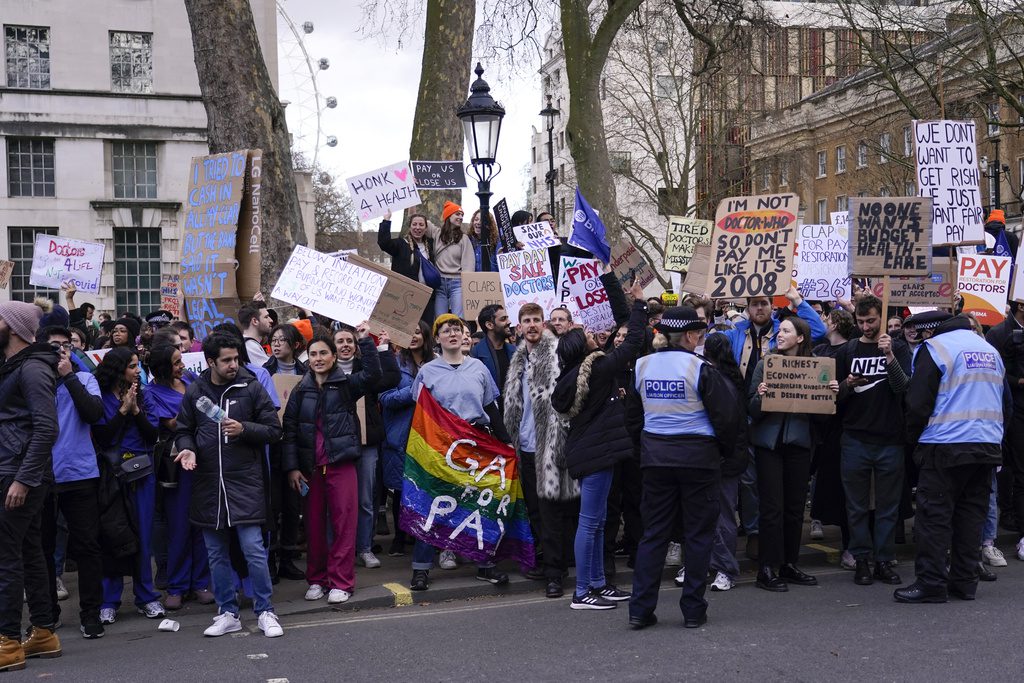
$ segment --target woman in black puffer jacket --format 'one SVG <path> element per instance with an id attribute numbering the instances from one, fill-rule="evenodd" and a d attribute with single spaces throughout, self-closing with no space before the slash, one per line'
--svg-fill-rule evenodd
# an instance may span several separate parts
<path id="1" fill-rule="evenodd" d="M 593 336 L 578 329 L 571 330 L 560 339 L 557 352 L 563 370 L 552 396 L 552 406 L 571 420 L 565 448 L 567 470 L 574 478 L 581 479 L 581 509 L 575 544 L 577 575 L 576 589 L 570 606 L 574 609 L 611 609 L 619 601 L 629 599 L 629 594 L 606 582 L 604 571 L 603 540 L 608 498 L 616 463 L 632 456 L 633 442 L 626 428 L 624 400 L 625 392 L 618 384 L 624 368 L 636 358 L 642 348 L 648 317 L 641 287 L 635 282 L 630 292 L 634 298 L 626 338 L 620 346 L 607 354 L 598 351 Z M 619 285 L 605 285 L 610 298 L 615 301 L 612 291 Z"/>
<path id="2" fill-rule="evenodd" d="M 356 462 L 361 455 L 360 428 L 356 413 L 356 401 L 374 387 L 380 378 L 380 366 L 376 348 L 367 334 L 365 324 L 360 326 L 358 343 L 362 353 L 362 370 L 347 376 L 337 364 L 337 354 L 333 339 L 327 336 L 317 336 L 308 347 L 309 371 L 291 393 L 284 415 L 283 464 L 294 488 L 306 498 L 306 526 L 308 543 L 307 580 L 310 586 L 305 595 L 306 600 L 317 600 L 325 595 L 325 586 L 329 588 L 328 603 L 335 604 L 348 600 L 354 588 L 354 568 L 358 497 Z M 329 552 L 327 546 L 327 524 L 334 532 Z"/>

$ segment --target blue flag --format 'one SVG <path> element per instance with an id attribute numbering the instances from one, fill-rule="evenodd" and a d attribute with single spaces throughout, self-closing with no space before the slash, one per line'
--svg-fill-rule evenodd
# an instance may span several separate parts
<path id="1" fill-rule="evenodd" d="M 997 236 L 994 250 L 994 254 L 1000 256 L 1005 256 L 1014 259 L 1015 255 L 1011 253 L 1011 250 L 1004 230 L 1000 230 Z"/>
<path id="2" fill-rule="evenodd" d="M 589 251 L 607 265 L 611 260 L 610 249 L 606 239 L 606 228 L 597 214 L 586 201 L 577 186 L 575 194 L 575 205 L 573 215 L 573 228 L 568 241 L 572 245 Z"/>

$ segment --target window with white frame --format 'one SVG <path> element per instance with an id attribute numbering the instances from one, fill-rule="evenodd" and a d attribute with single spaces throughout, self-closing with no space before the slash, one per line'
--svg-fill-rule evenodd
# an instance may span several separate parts
<path id="1" fill-rule="evenodd" d="M 6 66 L 6 85 L 11 88 L 50 89 L 50 50 L 49 27 L 41 27 L 5 25 L 4 29 Z"/>
<path id="2" fill-rule="evenodd" d="M 15 264 L 8 286 L 10 294 L 12 300 L 30 302 L 37 296 L 55 296 L 58 292 L 49 289 L 36 287 L 30 284 L 31 268 L 34 252 L 34 247 L 37 235 L 58 235 L 58 229 L 54 227 L 9 227 L 7 231 L 9 248 L 7 257 Z"/>
<path id="3" fill-rule="evenodd" d="M 112 145 L 112 173 L 114 197 L 120 199 L 155 199 L 157 195 L 157 160 L 156 143 L 148 142 L 137 142 L 115 141 Z"/>
<path id="4" fill-rule="evenodd" d="M 867 166 L 869 157 L 868 146 L 866 142 L 859 142 L 857 148 L 857 168 L 864 168 Z"/>
<path id="5" fill-rule="evenodd" d="M 631 153 L 623 151 L 609 151 L 609 159 L 612 172 L 621 175 L 629 175 L 631 172 Z"/>
<path id="6" fill-rule="evenodd" d="M 113 91 L 125 93 L 153 93 L 153 68 L 152 33 L 110 31 L 110 42 L 111 83 Z"/>
<path id="7" fill-rule="evenodd" d="M 656 75 L 655 80 L 655 94 L 657 98 L 664 99 L 677 100 L 681 91 L 685 84 L 685 80 L 681 77 L 672 75 Z"/>
<path id="8" fill-rule="evenodd" d="M 911 127 L 906 125 L 903 129 L 903 150 L 904 156 L 911 156 L 913 149 L 913 144 Z"/>
<path id="9" fill-rule="evenodd" d="M 825 177 L 827 173 L 827 153 L 824 151 L 817 151 L 817 177 L 820 178 Z"/>
<path id="10" fill-rule="evenodd" d="M 846 163 L 845 146 L 840 146 L 835 148 L 836 158 L 836 173 L 844 173 L 846 170 Z"/>
<path id="11" fill-rule="evenodd" d="M 770 189 L 771 183 L 771 168 L 769 163 L 765 162 L 760 168 L 761 176 L 761 185 L 762 189 L 766 190 Z"/>
<path id="12" fill-rule="evenodd" d="M 836 197 L 836 212 L 844 212 L 848 211 L 848 197 L 845 195 L 841 195 Z"/>
<path id="13" fill-rule="evenodd" d="M 33 138 L 7 138 L 8 196 L 13 197 L 55 197 L 55 156 L 53 140 Z"/>
<path id="14" fill-rule="evenodd" d="M 827 204 L 828 204 L 827 199 L 817 199 L 817 222 L 820 224 L 827 224 L 829 220 Z"/>
<path id="15" fill-rule="evenodd" d="M 891 190 L 886 186 L 882 186 L 879 191 L 879 197 L 891 197 Z"/>
<path id="16" fill-rule="evenodd" d="M 890 133 L 886 132 L 881 134 L 879 140 L 880 154 L 879 159 L 879 163 L 887 163 L 892 151 L 892 137 Z"/>
<path id="17" fill-rule="evenodd" d="M 118 311 L 132 311 L 140 314 L 160 308 L 161 296 L 161 230 L 157 228 L 114 228 L 114 247 L 116 306 Z"/>
<path id="18" fill-rule="evenodd" d="M 904 196 L 908 197 L 917 196 L 917 190 L 916 183 L 912 180 L 905 182 Z"/>

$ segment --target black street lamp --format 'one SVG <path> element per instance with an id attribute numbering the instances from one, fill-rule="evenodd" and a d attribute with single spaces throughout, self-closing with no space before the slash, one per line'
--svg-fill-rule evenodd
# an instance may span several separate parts
<path id="1" fill-rule="evenodd" d="M 990 136 L 995 159 L 987 164 L 987 173 L 982 172 L 982 176 L 990 181 L 990 209 L 997 209 L 1001 208 L 1001 176 L 1005 174 L 1009 177 L 1010 170 L 1009 166 L 1001 163 L 999 149 L 1000 143 L 1000 139 L 999 135 Z"/>
<path id="2" fill-rule="evenodd" d="M 546 121 L 548 136 L 548 146 L 549 168 L 545 178 L 549 191 L 549 203 L 548 212 L 554 217 L 555 205 L 555 182 L 557 178 L 557 173 L 554 168 L 553 149 L 553 131 L 555 118 L 559 116 L 561 112 L 556 108 L 552 107 L 550 94 L 547 98 L 547 106 L 539 113 Z"/>
<path id="3" fill-rule="evenodd" d="M 490 182 L 501 170 L 500 164 L 495 163 L 502 121 L 506 110 L 491 97 L 489 85 L 482 79 L 483 67 L 479 62 L 474 70 L 478 78 L 472 84 L 469 98 L 456 114 L 463 123 L 466 143 L 469 149 L 472 172 L 478 181 L 478 189 L 476 193 L 480 203 L 481 233 L 481 270 L 486 271 L 490 270 L 490 240 L 491 230 L 489 204 L 491 195 Z"/>

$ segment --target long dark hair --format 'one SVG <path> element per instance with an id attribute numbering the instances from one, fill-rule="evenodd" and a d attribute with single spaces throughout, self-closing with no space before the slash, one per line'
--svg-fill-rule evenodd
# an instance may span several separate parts
<path id="1" fill-rule="evenodd" d="M 557 354 L 561 369 L 564 371 L 581 363 L 589 353 L 586 334 L 578 328 L 574 328 L 562 335 L 559 339 L 557 347 Z"/>
<path id="2" fill-rule="evenodd" d="M 101 391 L 109 393 L 117 393 L 124 381 L 124 375 L 130 364 L 132 358 L 138 355 L 134 348 L 122 347 L 114 347 L 105 354 L 95 371 L 95 376 Z M 141 406 L 141 389 L 139 395 L 139 402 Z"/>
<path id="3" fill-rule="evenodd" d="M 704 345 L 704 357 L 725 377 L 730 381 L 743 393 L 744 378 L 734 358 L 733 352 L 729 338 L 723 334 L 711 334 L 706 339 Z"/>
<path id="4" fill-rule="evenodd" d="M 455 225 L 449 217 L 443 223 L 439 235 L 440 242 L 444 245 L 453 245 L 459 243 L 465 235 L 462 229 L 461 225 Z"/>
<path id="5" fill-rule="evenodd" d="M 418 329 L 422 337 L 422 345 L 421 350 L 424 364 L 434 360 L 435 356 L 434 349 L 434 340 L 432 334 L 430 325 L 421 318 L 418 323 Z M 416 363 L 409 348 L 402 348 L 399 353 L 400 361 L 402 364 L 414 369 L 416 368 Z"/>
<path id="6" fill-rule="evenodd" d="M 787 318 L 784 322 L 789 322 L 794 326 L 796 334 L 803 337 L 803 341 L 798 346 L 794 355 L 808 357 L 813 356 L 813 349 L 809 324 L 798 316 L 794 315 Z"/>
<path id="7" fill-rule="evenodd" d="M 481 234 L 479 239 L 472 227 L 473 220 L 482 213 L 478 209 L 473 214 L 466 232 L 474 244 L 480 243 L 486 229 L 489 234 L 489 243 L 492 248 L 498 245 L 498 237 L 495 219 L 489 211 L 487 220 L 481 215 Z"/>
<path id="8" fill-rule="evenodd" d="M 153 376 L 156 382 L 166 385 L 170 385 L 173 380 L 173 356 L 175 352 L 179 352 L 178 348 L 166 344 L 162 344 L 152 349 L 149 356 L 149 369 Z"/>

